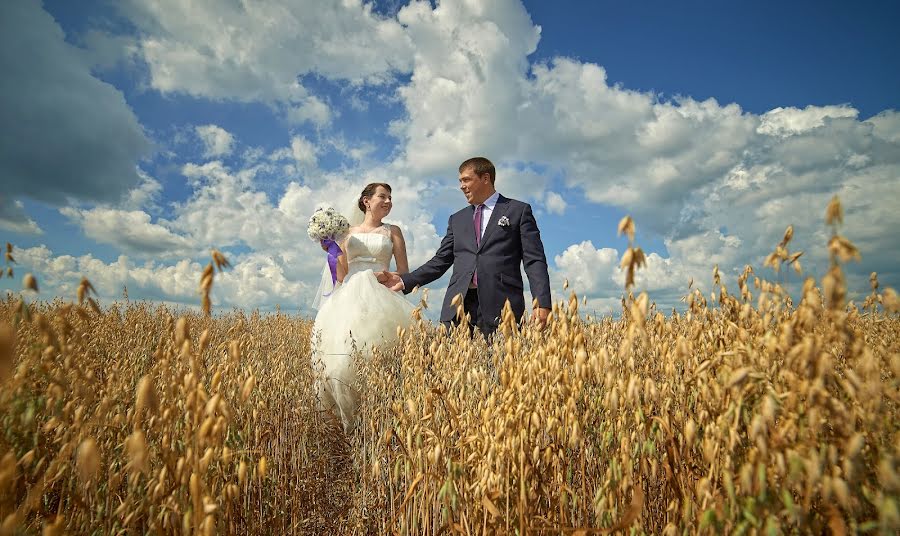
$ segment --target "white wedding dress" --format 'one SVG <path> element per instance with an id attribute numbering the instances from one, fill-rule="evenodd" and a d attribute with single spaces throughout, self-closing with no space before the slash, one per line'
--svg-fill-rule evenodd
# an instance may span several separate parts
<path id="1" fill-rule="evenodd" d="M 348 260 L 349 270 L 344 280 L 321 305 L 313 326 L 313 367 L 322 369 L 323 374 L 317 383 L 316 389 L 320 409 L 333 412 L 341 421 L 346 432 L 351 431 L 357 422 L 358 394 L 354 388 L 356 373 L 352 355 L 355 348 L 363 358 L 371 356 L 373 347 L 397 340 L 397 326 L 406 327 L 412 323 L 413 306 L 401 293 L 393 292 L 378 282 L 373 272 L 387 270 L 392 256 L 393 247 L 389 226 L 385 225 L 371 232 L 351 234 L 347 240 L 345 254 Z"/>

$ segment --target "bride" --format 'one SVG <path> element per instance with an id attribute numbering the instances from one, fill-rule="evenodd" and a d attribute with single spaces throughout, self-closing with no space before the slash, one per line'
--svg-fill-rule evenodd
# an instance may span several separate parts
<path id="1" fill-rule="evenodd" d="M 401 273 L 408 272 L 407 252 L 403 235 L 397 226 L 382 223 L 382 219 L 390 213 L 392 206 L 391 187 L 384 183 L 371 183 L 364 188 L 358 200 L 358 208 L 363 217 L 361 223 L 352 226 L 340 246 L 343 253 L 338 259 L 337 278 L 340 283 L 331 294 L 320 303 L 313 329 L 313 366 L 323 368 L 323 379 L 317 383 L 317 395 L 320 409 L 331 412 L 340 419 L 346 432 L 350 432 L 356 424 L 358 394 L 354 388 L 356 371 L 351 354 L 356 349 L 364 356 L 370 356 L 373 347 L 397 339 L 397 327 L 411 325 L 414 306 L 399 293 L 389 290 L 376 279 L 375 272 L 387 271 L 392 257 L 396 260 L 396 270 Z M 348 214 L 348 220 L 352 223 L 360 217 Z"/>

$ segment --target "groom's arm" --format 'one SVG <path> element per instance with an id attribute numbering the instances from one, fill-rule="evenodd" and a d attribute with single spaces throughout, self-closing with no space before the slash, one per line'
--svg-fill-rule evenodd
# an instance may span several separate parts
<path id="1" fill-rule="evenodd" d="M 438 279 L 452 266 L 454 259 L 454 239 L 452 230 L 452 226 L 448 220 L 448 225 L 447 232 L 434 256 L 427 262 L 419 268 L 412 272 L 400 275 L 403 285 L 403 293 L 409 293 L 417 286 L 424 286 Z"/>
<path id="2" fill-rule="evenodd" d="M 537 300 L 539 307 L 547 309 L 552 308 L 548 267 L 540 233 L 530 205 L 526 204 L 520 223 L 520 234 L 523 253 L 522 254 L 524 269 L 529 281 L 532 297 Z"/>

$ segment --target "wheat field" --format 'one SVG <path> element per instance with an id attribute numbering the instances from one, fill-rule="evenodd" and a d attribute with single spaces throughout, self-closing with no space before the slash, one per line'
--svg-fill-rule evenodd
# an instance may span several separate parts
<path id="1" fill-rule="evenodd" d="M 0 534 L 670 534 L 895 534 L 900 528 L 900 305 L 893 289 L 881 289 L 872 273 L 870 294 L 862 304 L 847 303 L 843 263 L 859 256 L 852 243 L 837 233 L 841 213 L 836 200 L 829 208 L 831 269 L 819 279 L 807 275 L 799 301 L 747 266 L 733 291 L 723 287 L 718 269 L 712 267 L 713 295 L 688 288 L 684 312 L 663 314 L 646 294 L 633 292 L 634 273 L 645 261 L 627 217 L 619 227 L 630 239 L 622 264 L 628 278 L 619 317 L 592 318 L 581 313 L 576 293 L 556 303 L 546 329 L 517 325 L 507 309 L 497 338 L 488 343 L 463 329 L 447 332 L 421 319 L 392 346 L 359 363 L 360 425 L 349 437 L 316 409 L 310 356 L 311 320 L 279 313 L 209 312 L 216 272 L 229 266 L 220 252 L 199 277 L 201 312 L 191 313 L 127 299 L 101 307 L 84 279 L 74 301 L 22 301 L 16 294 L 0 302 Z M 789 227 L 764 268 L 801 270 Z M 23 286 L 38 290 L 39 274 L 23 276 Z"/>

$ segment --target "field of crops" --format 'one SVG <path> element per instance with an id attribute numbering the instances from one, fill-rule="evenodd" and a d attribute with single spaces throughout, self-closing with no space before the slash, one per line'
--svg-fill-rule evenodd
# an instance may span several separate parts
<path id="1" fill-rule="evenodd" d="M 851 243 L 837 236 L 831 241 L 832 269 L 818 281 L 809 277 L 796 304 L 782 288 L 745 269 L 734 292 L 721 286 L 717 269 L 713 297 L 689 289 L 683 314 L 662 314 L 646 294 L 626 295 L 620 318 L 591 318 L 579 313 L 577 295 L 557 302 L 547 328 L 517 327 L 508 314 L 492 346 L 462 330 L 446 333 L 425 320 L 360 367 L 361 423 L 350 438 L 316 410 L 310 361 L 310 320 L 281 314 L 195 313 L 178 316 L 164 306 L 126 300 L 97 308 L 85 280 L 75 302 L 36 302 L 29 307 L 14 296 L 0 303 L 0 534 L 25 534 L 425 534 L 462 533 L 537 534 L 852 533 L 895 534 L 900 528 L 900 322 L 896 292 L 880 289 L 873 273 L 871 294 L 862 305 L 847 304 L 840 261 L 856 255 Z M 767 262 L 771 265 L 792 264 L 787 235 Z M 212 263 L 200 279 L 206 308 L 215 272 Z M 642 255 L 636 247 L 625 254 L 625 269 L 639 269 Z"/>

